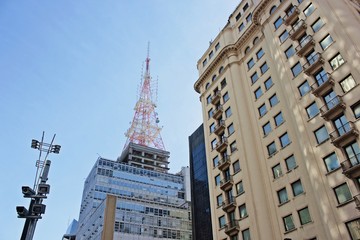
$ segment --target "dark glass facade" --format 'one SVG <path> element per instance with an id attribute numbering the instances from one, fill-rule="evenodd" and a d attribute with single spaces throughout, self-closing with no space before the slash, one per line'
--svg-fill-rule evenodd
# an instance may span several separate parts
<path id="1" fill-rule="evenodd" d="M 213 239 L 212 233 L 211 216 L 209 196 L 209 191 L 207 171 L 207 167 L 205 146 L 203 125 L 201 125 L 189 138 L 190 165 L 191 187 L 191 198 L 192 218 L 193 240 L 206 240 Z"/>

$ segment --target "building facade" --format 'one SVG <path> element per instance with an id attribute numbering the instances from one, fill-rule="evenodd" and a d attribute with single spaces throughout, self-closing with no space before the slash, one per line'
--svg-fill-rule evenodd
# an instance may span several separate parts
<path id="1" fill-rule="evenodd" d="M 131 143 L 131 148 L 126 148 L 127 153 L 122 154 L 121 161 L 116 161 L 100 158 L 96 162 L 85 182 L 79 218 L 79 227 L 76 236 L 76 240 L 89 239 L 140 239 L 144 240 L 151 239 L 191 239 L 192 235 L 191 226 L 191 212 L 189 204 L 185 199 L 185 177 L 181 173 L 177 174 L 172 174 L 143 167 L 139 167 L 137 163 L 128 163 L 134 160 L 133 155 L 138 153 L 144 157 L 152 158 L 155 165 L 163 156 L 154 155 L 155 149 Z"/>
<path id="2" fill-rule="evenodd" d="M 192 222 L 193 238 L 197 240 L 206 240 L 213 239 L 212 233 L 211 216 L 209 194 L 208 174 L 207 167 L 204 133 L 203 124 L 189 137 L 189 150 L 191 185 L 191 196 Z"/>
<path id="3" fill-rule="evenodd" d="M 198 62 L 199 78 L 193 87 L 200 95 L 204 124 L 212 222 L 214 239 L 322 239 L 360 239 L 360 149 L 359 145 L 360 115 L 360 14 L 359 1 L 342 0 L 336 1 L 318 0 L 243 0 L 230 16 L 227 23 Z"/>

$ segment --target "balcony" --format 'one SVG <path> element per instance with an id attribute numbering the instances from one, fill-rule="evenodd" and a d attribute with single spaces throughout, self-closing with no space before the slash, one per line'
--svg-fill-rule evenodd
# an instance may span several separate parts
<path id="1" fill-rule="evenodd" d="M 220 183 L 220 187 L 223 191 L 227 191 L 231 189 L 233 185 L 233 177 L 231 176 L 227 176 L 227 177 L 221 180 Z"/>
<path id="2" fill-rule="evenodd" d="M 225 233 L 229 236 L 233 236 L 238 234 L 240 230 L 239 224 L 238 221 L 234 220 L 230 222 L 225 225 Z"/>
<path id="3" fill-rule="evenodd" d="M 355 179 L 359 177 L 360 177 L 360 153 L 358 153 L 358 154 L 342 162 L 341 165 L 343 171 L 342 173 L 346 176 L 351 179 Z"/>
<path id="4" fill-rule="evenodd" d="M 285 17 L 283 19 L 284 24 L 288 26 L 293 24 L 298 18 L 297 19 L 298 14 L 299 16 L 300 10 L 297 6 L 293 6 L 290 10 L 287 11 Z"/>
<path id="5" fill-rule="evenodd" d="M 221 120 L 218 125 L 216 125 L 214 129 L 214 133 L 219 136 L 223 134 L 225 129 L 225 121 L 223 120 Z"/>
<path id="6" fill-rule="evenodd" d="M 236 204 L 235 199 L 236 198 L 232 197 L 226 200 L 222 203 L 222 207 L 223 211 L 227 212 L 227 213 L 232 211 L 236 208 Z"/>
<path id="7" fill-rule="evenodd" d="M 330 90 L 334 85 L 334 81 L 332 77 L 329 73 L 324 73 L 326 74 L 321 75 L 317 78 L 315 83 L 311 85 L 312 93 L 313 94 L 318 97 L 321 96 Z"/>
<path id="8" fill-rule="evenodd" d="M 348 144 L 356 139 L 359 133 L 358 132 L 353 122 L 349 122 L 345 124 L 336 128 L 338 129 L 331 133 L 330 134 L 330 138 L 333 145 L 337 147 L 342 147 Z"/>
<path id="9" fill-rule="evenodd" d="M 299 57 L 302 57 L 308 53 L 313 49 L 315 45 L 315 41 L 311 35 L 309 35 L 304 38 L 304 40 L 303 38 L 297 47 L 295 48 L 296 52 Z"/>
<path id="10" fill-rule="evenodd" d="M 335 117 L 337 116 L 344 111 L 345 108 L 345 104 L 340 96 L 335 96 L 334 98 L 330 100 L 324 105 L 320 108 L 321 117 L 322 117 L 326 120 L 330 120 Z"/>
<path id="11" fill-rule="evenodd" d="M 223 159 L 219 160 L 218 164 L 217 166 L 220 171 L 222 171 L 230 166 L 231 163 L 230 158 L 229 156 L 225 156 Z"/>
<path id="12" fill-rule="evenodd" d="M 217 106 L 213 113 L 213 118 L 217 120 L 222 116 L 223 111 L 223 107 L 224 106 L 220 105 L 218 106 Z"/>
<path id="13" fill-rule="evenodd" d="M 356 205 L 356 209 L 360 211 L 360 194 L 359 194 L 357 195 L 356 195 L 353 197 Z"/>
<path id="14" fill-rule="evenodd" d="M 307 26 L 307 24 L 303 21 L 305 20 L 300 20 L 295 24 L 289 32 L 289 35 L 292 40 L 297 40 L 301 35 L 305 33 Z"/>
<path id="15" fill-rule="evenodd" d="M 215 147 L 218 152 L 221 153 L 225 151 L 228 145 L 228 141 L 226 137 L 222 137 L 222 138 L 216 145 L 216 147 Z"/>
<path id="16" fill-rule="evenodd" d="M 215 105 L 219 103 L 221 98 L 221 93 L 220 91 L 216 91 L 215 93 L 211 98 L 211 103 Z"/>
<path id="17" fill-rule="evenodd" d="M 307 64 L 306 62 L 303 66 L 303 69 L 305 73 L 305 74 L 309 75 L 309 76 L 313 74 L 322 67 L 323 63 L 325 62 L 320 53 L 315 53 L 311 58 L 307 59 Z"/>

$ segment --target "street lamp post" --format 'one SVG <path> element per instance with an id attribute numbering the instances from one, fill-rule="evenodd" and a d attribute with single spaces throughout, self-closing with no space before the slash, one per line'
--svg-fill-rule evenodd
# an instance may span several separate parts
<path id="1" fill-rule="evenodd" d="M 51 163 L 47 158 L 50 153 L 58 154 L 60 150 L 61 146 L 53 144 L 56 135 L 54 135 L 50 144 L 44 142 L 44 131 L 42 135 L 42 139 L 40 142 L 33 139 L 31 143 L 31 147 L 39 150 L 39 157 L 36 163 L 36 174 L 33 188 L 26 186 L 22 186 L 22 191 L 24 198 L 31 198 L 28 210 L 23 206 L 17 206 L 16 210 L 18 214 L 18 218 L 24 218 L 26 219 L 20 240 L 32 240 L 34 235 L 35 230 L 38 219 L 42 219 L 41 215 L 45 213 L 46 205 L 42 203 L 43 199 L 47 198 L 47 194 L 49 194 L 50 190 L 50 185 L 46 183 L 48 179 L 48 175 Z M 44 157 L 41 155 L 44 151 L 46 153 Z"/>

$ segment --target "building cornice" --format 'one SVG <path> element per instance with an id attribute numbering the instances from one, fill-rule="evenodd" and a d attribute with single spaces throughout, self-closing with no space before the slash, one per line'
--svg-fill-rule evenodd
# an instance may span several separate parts
<path id="1" fill-rule="evenodd" d="M 272 0 L 265 0 L 261 1 L 261 3 L 257 5 L 253 12 L 253 22 L 255 25 L 259 25 L 261 24 L 260 21 L 261 20 L 260 17 L 261 15 L 264 11 L 267 6 Z"/>

